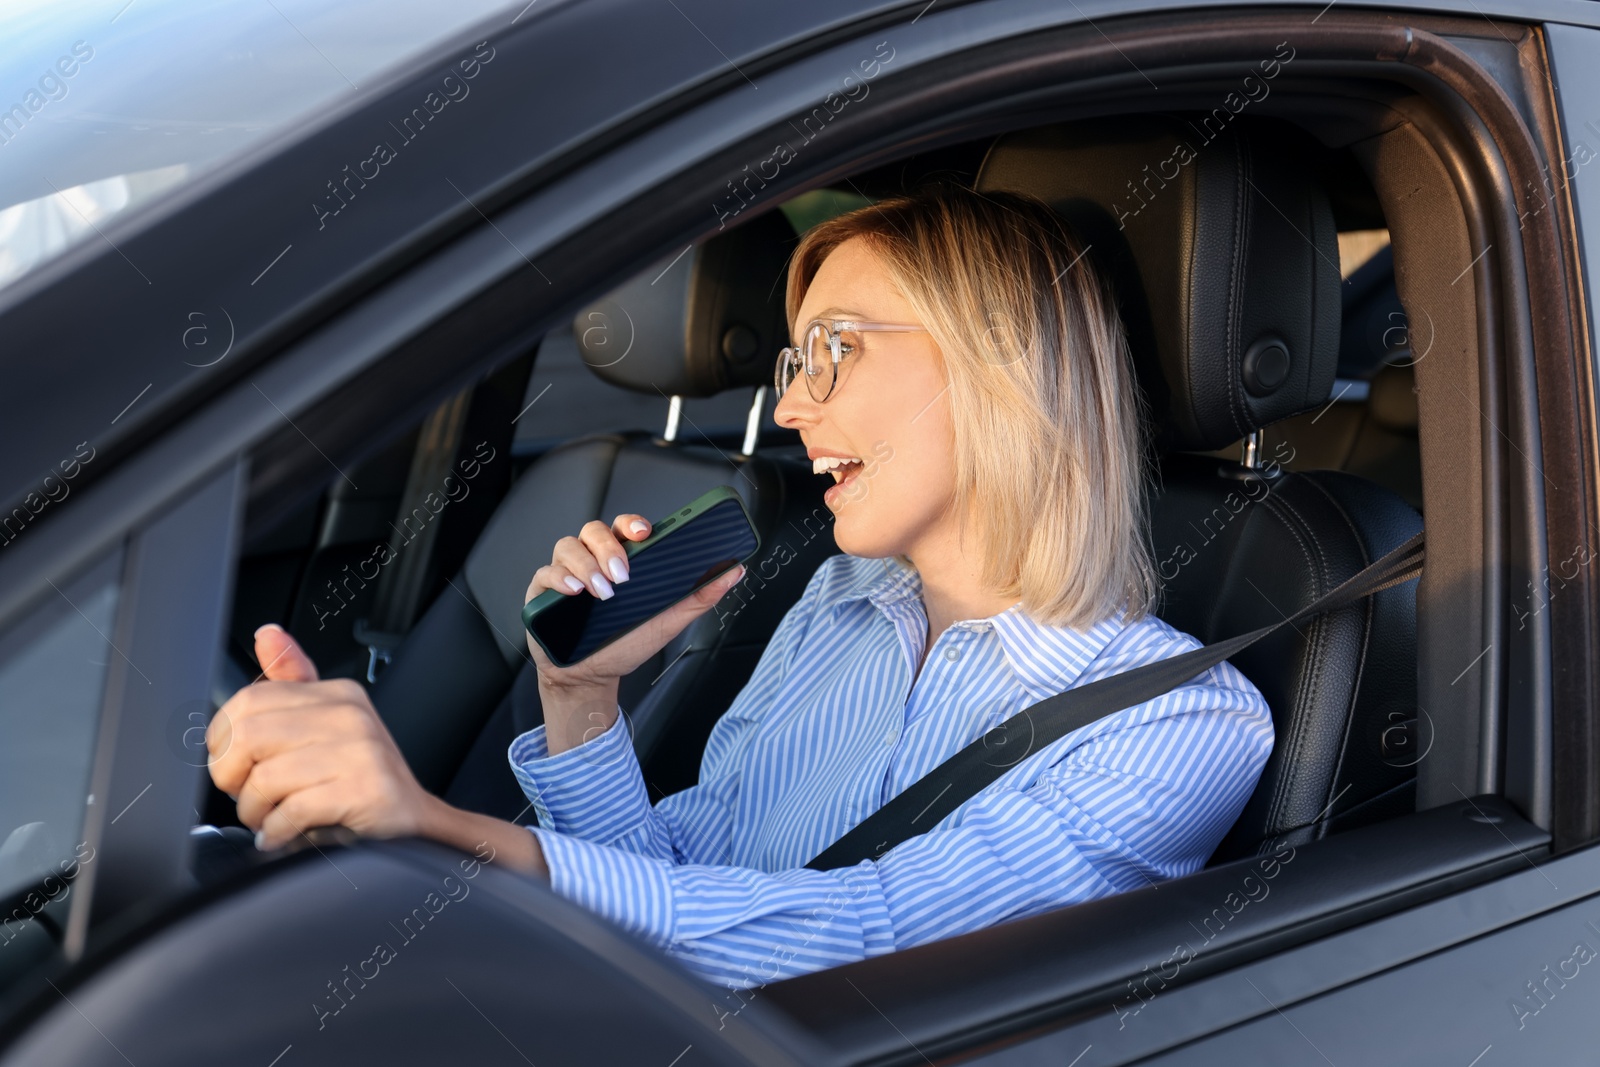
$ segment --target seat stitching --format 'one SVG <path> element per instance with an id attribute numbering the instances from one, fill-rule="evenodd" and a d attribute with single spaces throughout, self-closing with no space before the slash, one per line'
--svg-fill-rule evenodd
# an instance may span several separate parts
<path id="1" fill-rule="evenodd" d="M 1309 669 L 1302 675 L 1294 698 L 1296 707 L 1306 706 L 1320 687 L 1326 658 L 1324 650 L 1327 643 L 1327 625 L 1319 616 L 1307 625 L 1305 639 Z M 1309 533 L 1309 529 L 1298 530 L 1286 521 L 1285 526 L 1297 540 L 1310 564 L 1320 565 L 1319 593 L 1327 588 L 1326 561 L 1322 556 L 1321 548 L 1314 538 L 1302 539 L 1302 533 Z M 1280 780 L 1275 791 L 1273 808 L 1274 826 L 1291 818 L 1291 776 L 1286 774 Z M 1293 716 L 1292 759 L 1297 766 L 1305 762 L 1309 728 L 1306 716 Z M 1297 510 L 1283 502 L 1278 502 L 1302 527 L 1308 526 Z"/>
<path id="2" fill-rule="evenodd" d="M 1351 680 L 1344 711 L 1344 726 L 1337 760 L 1323 796 L 1330 805 L 1337 795 L 1334 790 L 1346 761 L 1361 675 L 1366 662 L 1372 611 L 1372 597 L 1367 597 L 1363 605 L 1357 668 Z M 1304 482 L 1312 486 L 1335 506 L 1335 511 L 1345 523 L 1348 531 L 1357 542 L 1359 555 L 1363 562 L 1371 562 L 1359 531 L 1346 512 L 1338 506 L 1326 489 L 1312 478 L 1303 478 Z M 1322 592 L 1332 587 L 1334 580 L 1325 569 Z M 1327 615 L 1318 618 L 1324 631 L 1331 631 L 1332 624 Z M 1312 827 L 1326 823 L 1326 818 L 1306 825 Z M 1319 653 L 1319 678 L 1322 672 Z M 1331 648 L 1331 633 L 1328 642 Z"/>
<path id="3" fill-rule="evenodd" d="M 1310 526 L 1300 512 L 1280 494 L 1269 494 L 1263 502 L 1268 504 L 1270 512 L 1296 540 L 1309 568 L 1313 568 L 1318 581 L 1318 595 L 1328 588 L 1327 563 L 1316 540 L 1301 535 L 1310 533 Z M 1296 707 L 1303 706 L 1309 693 L 1314 693 L 1319 686 L 1325 658 L 1324 649 L 1328 636 L 1324 618 L 1320 616 L 1310 621 L 1305 638 L 1311 669 L 1302 676 L 1294 698 Z M 1280 819 L 1288 802 L 1290 775 L 1284 774 L 1276 785 L 1268 813 L 1274 826 Z M 1306 727 L 1302 716 L 1290 716 L 1295 731 L 1289 741 L 1291 758 L 1298 764 L 1306 745 Z"/>
<path id="4" fill-rule="evenodd" d="M 1277 521 L 1295 540 L 1301 551 L 1308 569 L 1314 568 L 1316 563 L 1305 541 L 1290 519 L 1298 519 L 1298 515 L 1291 513 L 1285 516 L 1277 506 L 1271 494 L 1262 500 L 1267 506 L 1267 514 Z M 1268 818 L 1270 826 L 1275 826 L 1278 820 L 1278 814 L 1283 805 L 1283 794 L 1287 775 L 1274 788 L 1273 795 L 1268 804 Z M 1292 759 L 1301 746 L 1301 732 L 1297 729 L 1283 742 Z M 1292 699 L 1298 703 L 1300 696 L 1298 692 Z M 1308 635 L 1306 639 L 1309 645 L 1312 639 Z M 1291 725 L 1296 723 L 1291 717 Z M 1305 683 L 1302 678 L 1302 690 Z"/>
<path id="5" fill-rule="evenodd" d="M 1363 598 L 1363 618 L 1361 628 L 1358 660 L 1352 683 L 1345 715 L 1345 729 L 1334 776 L 1328 785 L 1331 792 L 1345 766 L 1351 743 L 1351 732 L 1355 726 L 1356 709 L 1371 645 L 1376 595 Z M 1372 562 L 1372 553 L 1350 515 L 1326 486 L 1316 479 L 1308 479 L 1309 484 L 1329 502 L 1345 524 L 1357 547 L 1362 569 Z"/>
<path id="6" fill-rule="evenodd" d="M 1240 393 L 1240 337 L 1244 283 L 1244 264 L 1250 238 L 1250 202 L 1246 190 L 1250 157 L 1244 150 L 1242 139 L 1235 133 L 1234 144 L 1236 163 L 1236 240 L 1233 250 L 1229 308 L 1227 380 L 1229 402 L 1235 422 L 1235 427 L 1243 435 L 1248 434 L 1251 422 L 1247 403 Z"/>

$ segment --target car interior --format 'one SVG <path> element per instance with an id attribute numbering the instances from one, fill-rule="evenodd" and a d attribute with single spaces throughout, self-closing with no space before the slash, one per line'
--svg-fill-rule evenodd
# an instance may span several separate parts
<path id="1" fill-rule="evenodd" d="M 359 679 L 422 785 L 454 805 L 527 825 L 536 819 L 506 760 L 511 740 L 541 722 L 538 688 L 520 617 L 529 580 L 559 538 L 624 511 L 662 518 L 718 485 L 740 494 L 762 546 L 734 592 L 622 682 L 620 700 L 652 798 L 692 786 L 710 730 L 746 682 L 784 614 L 835 547 L 823 490 L 797 434 L 773 424 L 773 360 L 791 336 L 784 309 L 786 264 L 801 234 L 824 219 L 934 181 L 1036 195 L 1067 219 L 1116 294 L 1146 422 L 1150 550 L 1163 585 L 1155 614 L 1207 644 L 1283 621 L 1425 529 L 1425 575 L 1274 633 L 1231 660 L 1268 699 L 1276 746 L 1252 796 L 1202 872 L 762 988 L 760 999 L 858 1062 L 910 1062 L 1095 1017 L 1193 931 L 1205 940 L 1185 983 L 1486 881 L 1594 838 L 1571 799 L 1585 788 L 1583 754 L 1562 753 L 1560 680 L 1541 676 L 1574 650 L 1546 616 L 1524 630 L 1510 614 L 1549 546 L 1538 448 L 1559 448 L 1565 415 L 1547 404 L 1561 293 L 1515 274 L 1541 254 L 1486 247 L 1519 222 L 1467 147 L 1467 132 L 1521 121 L 1549 146 L 1548 101 L 1487 92 L 1434 52 L 1428 78 L 1398 69 L 1436 45 L 1398 16 L 1373 30 L 1333 14 L 1348 44 L 1307 31 L 1306 60 L 1243 115 L 1213 105 L 1235 87 L 1236 43 L 1202 63 L 1181 20 L 1140 23 L 1151 50 L 1168 49 L 1158 105 L 1114 41 L 1082 31 L 1032 74 L 1007 59 L 1045 57 L 1051 42 L 1012 40 L 959 54 L 959 65 L 874 88 L 875 104 L 846 112 L 809 157 L 734 213 L 703 209 L 770 129 L 705 140 L 659 188 L 607 187 L 609 211 L 546 243 L 539 265 L 571 257 L 555 288 L 510 236 L 498 234 L 525 262 L 440 302 L 372 349 L 349 380 L 327 376 L 229 463 L 243 530 L 213 536 L 233 587 L 214 600 L 227 629 L 206 712 L 260 675 L 251 635 L 264 622 L 282 623 L 328 677 Z M 261 348 L 286 376 L 341 341 L 326 326 L 374 292 L 396 301 L 430 281 L 486 219 L 545 210 L 548 189 L 592 175 L 583 161 L 506 190 L 498 207 L 425 233 L 390 265 L 331 296 Z M 194 806 L 185 901 L 215 901 L 293 866 L 254 849 L 231 800 L 206 781 Z M 175 709 L 149 763 L 204 774 L 203 710 Z M 1510 85 L 1519 53 L 1478 27 L 1443 18 L 1427 24 Z M 1289 855 L 1294 873 L 1272 883 L 1273 902 L 1204 925 L 1255 864 Z M 52 904 L 41 916 L 69 962 L 84 950 L 89 903 Z M 688 105 L 638 135 L 639 153 L 706 118 Z M 91 606 L 113 584 L 118 558 L 61 595 Z M 1238 40 L 1278 40 L 1276 23 L 1251 11 Z M 94 919 L 111 939 L 151 913 Z M 181 910 L 166 871 L 150 906 Z M 83 622 L 111 632 L 113 598 Z M 315 834 L 318 849 L 353 842 Z"/>
<path id="2" fill-rule="evenodd" d="M 1156 614 L 1207 644 L 1282 621 L 1423 530 L 1425 501 L 1432 506 L 1427 574 L 1275 633 L 1232 659 L 1272 707 L 1277 743 L 1251 799 L 1200 873 L 763 988 L 763 1001 L 861 1062 L 903 1055 L 906 1033 L 967 1048 L 989 1030 L 1102 1010 L 1142 964 L 1161 960 L 1237 887 L 1245 864 L 1294 855 L 1294 875 L 1273 883 L 1273 904 L 1205 928 L 1203 960 L 1185 968 L 1185 982 L 1512 869 L 1549 840 L 1551 793 L 1533 709 L 1524 728 L 1502 710 L 1497 656 L 1474 660 L 1496 545 L 1485 516 L 1512 523 L 1484 493 L 1489 435 L 1446 381 L 1517 356 L 1478 336 L 1477 293 L 1459 282 L 1483 221 L 1460 204 L 1429 138 L 1447 140 L 1406 91 L 1365 83 L 1347 99 L 1316 84 L 1243 115 L 1203 109 L 1219 82 L 1163 93 L 1164 111 L 1110 96 L 959 121 L 880 153 L 839 141 L 838 160 L 728 216 L 703 217 L 688 244 L 640 236 L 623 265 L 556 308 L 530 306 L 519 334 L 506 307 L 533 290 L 495 292 L 498 335 L 484 342 L 457 326 L 411 340 L 372 377 L 319 398 L 314 423 L 288 423 L 250 454 L 226 645 L 210 689 L 213 708 L 259 675 L 251 634 L 266 621 L 284 624 L 328 677 L 360 679 L 422 785 L 454 805 L 527 825 L 535 818 L 505 759 L 511 739 L 541 722 L 537 683 L 519 618 L 529 580 L 558 538 L 627 510 L 661 518 L 718 485 L 738 492 L 760 535 L 762 550 L 732 594 L 623 682 L 620 697 L 648 788 L 657 800 L 694 784 L 706 738 L 833 543 L 830 512 L 797 434 L 773 424 L 772 362 L 790 336 L 783 305 L 787 261 L 800 235 L 820 220 L 933 181 L 1034 194 L 1075 228 L 1116 294 L 1146 419 L 1150 549 L 1163 585 Z M 212 898 L 263 879 L 276 858 L 256 852 L 229 799 L 205 781 L 188 846 L 190 874 Z M 193 708 L 168 737 L 191 768 L 205 765 Z M 697 163 L 717 190 L 731 169 L 719 155 Z M 1536 433 L 1508 402 L 1502 438 Z M 862 144 L 877 136 L 862 110 Z"/>
<path id="3" fill-rule="evenodd" d="M 736 488 L 758 526 L 764 555 L 722 609 L 708 614 L 624 682 L 621 699 L 650 788 L 658 798 L 692 784 L 709 730 L 749 675 L 774 627 L 833 545 L 821 496 L 828 480 L 812 474 L 797 435 L 771 423 L 771 362 L 788 335 L 782 307 L 787 256 L 804 228 L 834 213 L 934 180 L 1033 193 L 1063 212 L 1113 281 L 1149 415 L 1152 448 L 1151 545 L 1165 584 L 1160 617 L 1208 642 L 1268 624 L 1330 589 L 1422 528 L 1412 356 L 1381 208 L 1356 160 L 1277 120 L 1240 121 L 1169 179 L 1146 180 L 1137 202 L 1121 177 L 1197 138 L 1195 116 L 1154 115 L 1045 125 L 936 149 L 809 190 L 643 269 L 470 389 L 458 394 L 269 527 L 253 526 L 242 552 L 226 676 L 218 678 L 218 702 L 257 673 L 249 635 L 265 620 L 283 621 L 329 675 L 362 678 L 420 781 L 455 805 L 526 823 L 534 818 L 505 761 L 510 739 L 540 722 L 537 686 L 518 617 L 527 583 L 559 537 L 624 510 L 662 516 L 717 484 Z M 1267 639 L 1235 661 L 1272 703 L 1279 742 L 1253 798 L 1212 862 L 1242 857 L 1284 841 L 1303 842 L 1414 809 L 1416 726 L 1413 582 Z M 229 826 L 232 804 L 212 790 L 205 821 Z M 381 543 L 397 554 L 389 567 L 364 566 Z M 452 468 L 466 491 L 441 500 Z"/>

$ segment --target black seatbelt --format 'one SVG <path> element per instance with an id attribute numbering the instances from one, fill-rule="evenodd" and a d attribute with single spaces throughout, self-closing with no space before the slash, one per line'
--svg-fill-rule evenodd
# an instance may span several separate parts
<path id="1" fill-rule="evenodd" d="M 907 838 L 923 833 L 1029 755 L 1096 720 L 1163 695 L 1282 628 L 1345 606 L 1421 574 L 1424 557 L 1424 534 L 1420 532 L 1296 614 L 1277 623 L 1176 656 L 1082 685 L 1034 704 L 1002 722 L 905 789 L 806 864 L 810 869 L 825 870 L 855 865 L 864 859 L 876 859 Z"/>
<path id="2" fill-rule="evenodd" d="M 388 545 L 394 560 L 380 572 L 368 617 L 355 621 L 354 638 L 369 648 L 367 682 L 375 683 L 379 665 L 389 663 L 394 649 L 404 640 L 422 607 L 439 523 L 424 523 L 413 537 L 403 528 L 417 510 L 428 516 L 424 501 L 431 494 L 443 493 L 443 480 L 453 469 L 473 391 L 470 387 L 445 400 L 422 423 Z"/>

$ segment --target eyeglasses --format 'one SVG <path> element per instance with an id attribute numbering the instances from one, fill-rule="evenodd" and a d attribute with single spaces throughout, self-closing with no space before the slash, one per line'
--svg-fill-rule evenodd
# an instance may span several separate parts
<path id="1" fill-rule="evenodd" d="M 920 332 L 926 329 L 919 325 L 843 320 L 816 319 L 807 324 L 799 347 L 785 347 L 779 353 L 775 374 L 775 385 L 779 399 L 785 394 L 790 384 L 803 372 L 810 395 L 818 403 L 825 402 L 834 390 L 838 377 L 838 365 L 844 356 L 859 353 L 863 344 L 862 334 L 869 332 Z"/>

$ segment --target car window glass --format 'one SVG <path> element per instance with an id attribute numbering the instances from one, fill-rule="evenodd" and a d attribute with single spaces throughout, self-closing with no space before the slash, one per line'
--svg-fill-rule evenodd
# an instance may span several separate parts
<path id="1" fill-rule="evenodd" d="M 106 220 L 133 208 L 354 93 L 381 71 L 507 6 L 504 0 L 351 0 L 336 4 L 307 0 L 21 0 L 0 6 L 0 282 L 6 285 L 76 242 L 93 236 Z"/>
<path id="2" fill-rule="evenodd" d="M 74 582 L 61 584 L 53 596 L 0 635 L 0 775 L 0 896 L 39 882 L 79 854 L 91 771 L 109 664 L 117 654 L 110 641 L 118 597 L 121 556 L 120 552 Z"/>

